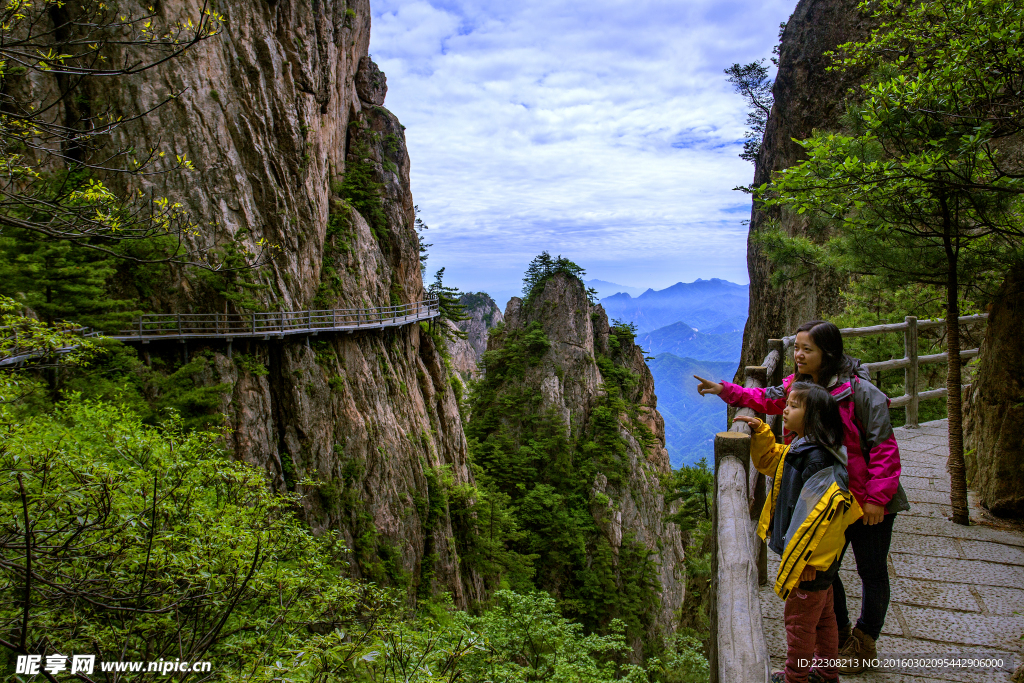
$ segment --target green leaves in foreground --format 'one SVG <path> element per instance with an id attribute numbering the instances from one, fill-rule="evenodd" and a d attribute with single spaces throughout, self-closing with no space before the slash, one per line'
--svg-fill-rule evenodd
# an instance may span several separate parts
<path id="1" fill-rule="evenodd" d="M 159 428 L 144 426 L 134 414 L 109 404 L 71 401 L 53 413 L 6 425 L 0 440 L 0 620 L 0 634 L 9 660 L 17 654 L 95 654 L 97 661 L 127 659 L 213 661 L 219 680 L 263 680 L 270 663 L 301 648 L 311 655 L 310 670 L 349 671 L 375 635 L 375 623 L 384 614 L 388 599 L 376 589 L 342 578 L 341 544 L 328 532 L 317 538 L 294 517 L 295 498 L 271 492 L 260 469 L 225 459 L 216 448 L 213 434 L 183 432 L 176 423 Z M 340 631 L 352 632 L 351 642 L 342 643 Z M 150 680 L 145 673 L 134 680 Z"/>

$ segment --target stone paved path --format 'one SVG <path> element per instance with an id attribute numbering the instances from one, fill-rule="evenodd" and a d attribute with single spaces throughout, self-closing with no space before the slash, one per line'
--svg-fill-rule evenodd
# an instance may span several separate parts
<path id="1" fill-rule="evenodd" d="M 918 429 L 895 429 L 903 466 L 901 480 L 911 502 L 912 510 L 898 514 L 888 564 L 893 596 L 886 623 L 877 645 L 879 657 L 900 656 L 959 657 L 982 654 L 1004 657 L 1003 669 L 884 669 L 841 677 L 845 682 L 870 683 L 1008 682 L 1024 657 L 1024 538 L 1020 527 L 990 517 L 971 496 L 971 527 L 956 526 L 950 521 L 949 476 L 945 469 L 947 456 L 946 420 L 925 423 Z M 769 586 L 761 588 L 761 608 L 773 670 L 783 669 L 786 649 L 782 603 Z M 859 614 L 861 586 L 852 553 L 848 550 L 841 572 L 853 620 Z M 777 557 L 769 551 L 769 583 L 773 582 L 777 567 Z"/>

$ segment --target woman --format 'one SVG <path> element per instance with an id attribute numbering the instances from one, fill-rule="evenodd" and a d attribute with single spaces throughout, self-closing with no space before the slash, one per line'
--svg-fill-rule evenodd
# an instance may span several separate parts
<path id="1" fill-rule="evenodd" d="M 869 376 L 857 360 L 845 355 L 840 330 L 830 322 L 815 320 L 798 327 L 794 350 L 796 373 L 786 378 L 781 386 L 762 389 L 748 389 L 729 382 L 718 383 L 699 377 L 698 393 L 718 395 L 730 405 L 746 407 L 765 414 L 782 414 L 788 392 L 794 381 L 812 382 L 826 388 L 839 403 L 844 425 L 844 442 L 848 455 L 849 489 L 863 509 L 863 517 L 848 527 L 846 532 L 847 546 L 852 545 L 863 589 L 861 612 L 855 628 L 851 628 L 844 587 L 838 575 L 833 583 L 835 612 L 840 631 L 842 673 L 860 673 L 876 656 L 875 642 L 881 633 L 890 600 L 890 586 L 887 568 L 887 559 L 896 512 L 910 509 L 906 495 L 899 483 L 900 460 L 888 413 L 888 398 L 869 381 Z"/>

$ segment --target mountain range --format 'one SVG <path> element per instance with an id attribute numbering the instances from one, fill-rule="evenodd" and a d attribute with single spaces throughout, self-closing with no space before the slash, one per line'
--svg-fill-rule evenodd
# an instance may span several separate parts
<path id="1" fill-rule="evenodd" d="M 749 300 L 749 286 L 736 284 L 716 278 L 708 280 L 698 279 L 691 283 L 679 283 L 662 290 L 649 289 L 635 299 L 627 292 L 617 293 L 600 300 L 610 319 L 633 323 L 640 333 L 649 332 L 683 321 L 699 329 L 719 326 L 736 318 L 746 319 Z"/>
<path id="2" fill-rule="evenodd" d="M 695 463 L 703 457 L 713 461 L 713 434 L 726 429 L 727 405 L 715 397 L 701 397 L 697 392 L 694 374 L 716 379 L 732 378 L 741 355 L 743 331 L 748 311 L 749 287 L 714 278 L 686 283 L 681 282 L 662 290 L 649 289 L 636 297 L 625 289 L 600 300 L 610 319 L 635 324 L 638 330 L 636 342 L 653 358 L 647 362 L 655 382 L 659 411 L 665 420 L 666 447 L 673 467 Z"/>
<path id="3" fill-rule="evenodd" d="M 686 357 L 708 361 L 737 362 L 740 356 L 742 345 L 744 319 L 734 318 L 704 332 L 691 327 L 684 322 L 680 322 L 637 336 L 637 343 L 650 355 L 669 353 L 679 357 Z"/>
<path id="4" fill-rule="evenodd" d="M 658 398 L 657 407 L 665 422 L 666 447 L 673 467 L 677 468 L 685 464 L 694 464 L 702 458 L 707 458 L 709 463 L 713 462 L 714 434 L 727 428 L 727 405 L 716 396 L 700 396 L 697 391 L 697 381 L 693 378 L 694 374 L 718 380 L 732 378 L 738 361 L 724 362 L 703 361 L 690 358 L 682 358 L 670 353 L 662 353 L 647 362 L 654 378 L 656 394 Z"/>

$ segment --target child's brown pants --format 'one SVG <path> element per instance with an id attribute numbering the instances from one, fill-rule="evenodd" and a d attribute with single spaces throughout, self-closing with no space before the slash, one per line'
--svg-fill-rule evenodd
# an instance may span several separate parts
<path id="1" fill-rule="evenodd" d="M 807 592 L 794 587 L 786 601 L 784 615 L 787 639 L 786 683 L 806 683 L 814 655 L 832 665 L 838 657 L 838 630 L 833 603 L 833 590 L 831 586 L 825 590 Z M 815 666 L 825 680 L 836 680 L 839 672 L 835 666 Z"/>

